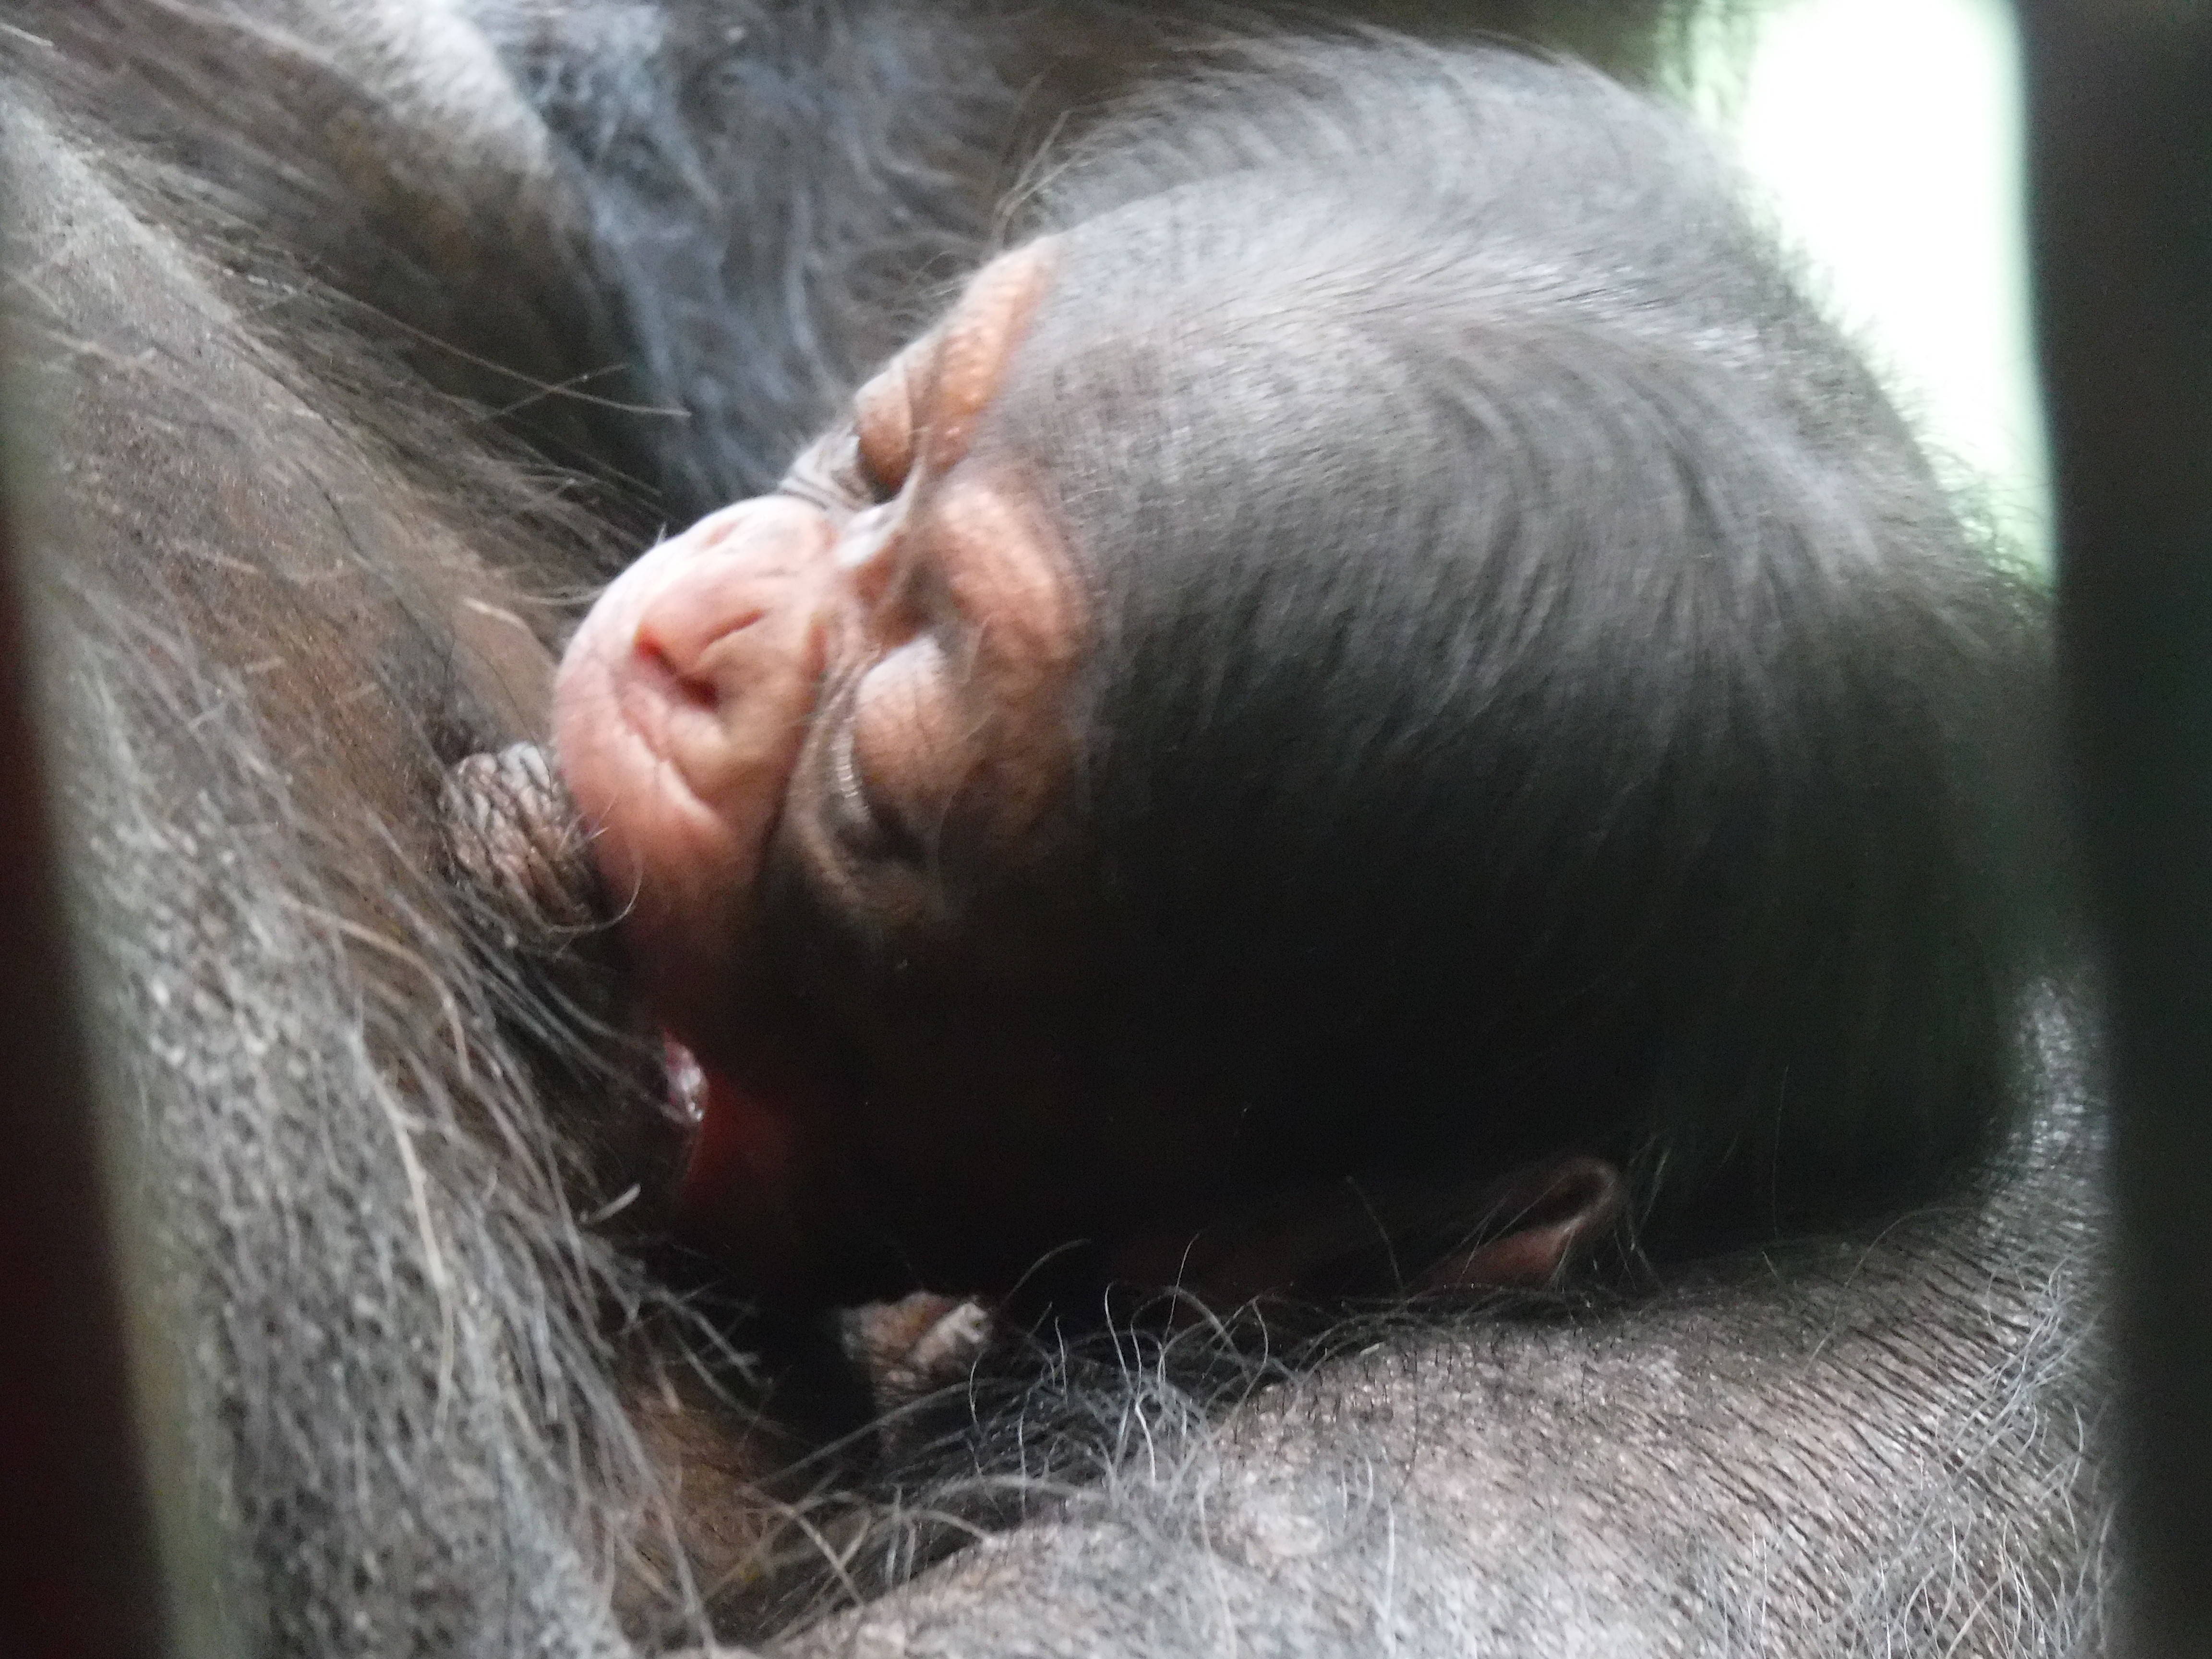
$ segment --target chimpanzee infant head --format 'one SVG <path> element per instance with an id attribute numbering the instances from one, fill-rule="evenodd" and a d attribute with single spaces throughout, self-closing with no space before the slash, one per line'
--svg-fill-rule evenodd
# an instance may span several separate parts
<path id="1" fill-rule="evenodd" d="M 628 898 L 624 934 L 656 1010 L 708 1071 L 708 1118 L 694 1166 L 695 1200 L 758 1262 L 861 1239 L 860 1215 L 890 1216 L 902 1248 L 933 1283 L 989 1288 L 1048 1245 L 1238 1195 L 1237 1127 L 1179 1086 L 1171 1099 L 1136 1088 L 1146 1035 L 1114 973 L 1127 969 L 1080 799 L 1085 702 L 1096 695 L 1099 583 L 1071 552 L 1050 496 L 1024 478 L 1024 457 L 992 433 L 995 404 L 1054 271 L 1055 244 L 1039 241 L 982 272 L 950 316 L 861 389 L 849 423 L 802 456 L 781 493 L 719 513 L 641 559 L 605 594 L 570 645 L 557 700 L 558 748 L 610 890 Z"/>
<path id="2" fill-rule="evenodd" d="M 1982 1150 L 2002 1122 L 2018 988 L 2014 768 L 2043 695 L 2034 603 L 1966 544 L 1915 448 L 1854 356 L 1800 300 L 1729 204 L 1727 181 L 1671 118 L 1587 74 L 1500 54 L 1449 59 L 1366 43 L 1291 96 L 1215 85 L 1212 141 L 1117 142 L 1115 167 L 1061 182 L 1054 229 L 988 266 L 943 321 L 875 376 L 775 495 L 723 511 L 648 554 L 605 594 L 572 642 L 557 690 L 556 744 L 650 1001 L 711 1080 L 687 1206 L 767 1288 L 805 1295 L 1002 1288 L 1044 1252 L 1088 1240 L 1103 1270 L 1175 1272 L 1188 1240 L 1232 1217 L 1217 1282 L 1238 1291 L 1299 1275 L 1345 1237 L 1314 1217 L 1358 1195 L 1460 1244 L 1481 1209 L 1547 1194 L 1533 1226 L 1461 1262 L 1474 1278 L 1539 1277 L 1610 1213 L 1626 1168 L 1653 1231 L 1709 1243 L 1917 1200 Z"/>

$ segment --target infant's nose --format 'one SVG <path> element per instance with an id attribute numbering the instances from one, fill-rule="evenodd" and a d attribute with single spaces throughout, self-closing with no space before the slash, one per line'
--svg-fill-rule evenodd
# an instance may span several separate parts
<path id="1" fill-rule="evenodd" d="M 820 509 L 787 496 L 773 496 L 746 501 L 709 516 L 647 556 L 656 569 L 637 611 L 633 648 L 673 678 L 690 696 L 702 702 L 718 702 L 722 692 L 715 671 L 720 646 L 759 622 L 789 598 L 793 585 L 817 580 L 836 540 L 831 525 Z"/>

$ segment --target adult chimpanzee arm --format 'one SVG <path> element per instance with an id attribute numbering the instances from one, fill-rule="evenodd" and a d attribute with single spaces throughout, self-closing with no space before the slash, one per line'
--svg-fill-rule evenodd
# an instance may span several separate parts
<path id="1" fill-rule="evenodd" d="M 141 155 L 94 156 L 19 83 L 9 91 L 9 322 L 26 362 L 11 409 L 43 465 L 46 542 L 35 569 L 73 868 L 104 1071 L 144 1144 L 122 1206 L 140 1235 L 171 1334 L 141 1352 L 160 1409 L 184 1424 L 199 1479 L 163 1470 L 165 1495 L 205 1498 L 202 1517 L 170 1538 L 210 1650 L 313 1654 L 364 1648 L 614 1655 L 626 1650 L 596 1554 L 641 1466 L 598 1319 L 635 1295 L 635 1278 L 576 1224 L 559 1190 L 565 1155 L 498 1024 L 499 981 L 479 971 L 434 879 L 432 799 L 446 744 L 473 748 L 508 731 L 550 661 L 526 624 L 534 604 L 478 556 L 533 515 L 531 486 L 477 457 L 435 488 L 363 433 L 349 396 L 247 333 L 214 265 L 149 214 L 162 176 Z M 265 268 L 244 291 L 306 301 Z"/>
<path id="2" fill-rule="evenodd" d="M 2094 1455 L 2101 1404 L 2092 1137 L 2070 1097 L 2048 1113 L 2016 1178 L 1983 1207 L 1904 1224 L 1881 1237 L 1755 1263 L 1635 1310 L 1532 1322 L 1407 1322 L 1358 1355 L 1274 1389 L 1220 1421 L 1136 1368 L 1095 1404 L 1093 1466 L 1079 1491 L 1044 1498 L 1084 1455 L 1037 1422 L 1002 1425 L 1003 1459 L 978 1479 L 1029 1494 L 1030 1523 L 982 1542 L 910 1589 L 810 1632 L 778 1651 L 797 1656 L 892 1655 L 1469 1654 L 2054 1655 L 2101 1651 L 2110 1495 Z"/>

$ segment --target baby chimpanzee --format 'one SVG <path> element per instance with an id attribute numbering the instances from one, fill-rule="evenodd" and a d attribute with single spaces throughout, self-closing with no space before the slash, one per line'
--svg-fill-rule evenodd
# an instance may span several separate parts
<path id="1" fill-rule="evenodd" d="M 1541 1280 L 1620 1217 L 1647 1249 L 1689 1250 L 1862 1218 L 1937 1195 L 2003 1134 L 2044 890 L 2034 775 L 2048 694 L 2039 598 L 1971 544 L 1906 430 L 1852 351 L 1805 301 L 1736 204 L 1733 180 L 1679 120 L 1589 72 L 1498 52 L 1440 53 L 1365 38 L 1194 80 L 1045 183 L 1029 240 L 977 274 L 948 317 L 879 372 L 775 495 L 726 509 L 647 554 L 604 594 L 571 643 L 556 690 L 556 750 L 649 1007 L 704 1068 L 707 1105 L 681 1198 L 685 1225 L 765 1295 L 849 1301 L 902 1289 L 1001 1292 L 1048 1257 L 1058 1284 L 1179 1277 L 1208 1292 Z"/>

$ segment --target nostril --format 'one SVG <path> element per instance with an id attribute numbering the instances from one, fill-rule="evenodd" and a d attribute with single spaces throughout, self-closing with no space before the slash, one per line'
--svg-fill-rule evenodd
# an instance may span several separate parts
<path id="1" fill-rule="evenodd" d="M 757 573 L 728 568 L 726 561 L 697 560 L 668 580 L 641 611 L 635 625 L 634 647 L 636 655 L 682 686 L 689 697 L 711 705 L 720 697 L 708 669 L 724 642 L 763 622 L 770 613 L 771 606 L 763 602 Z"/>
<path id="2" fill-rule="evenodd" d="M 637 641 L 637 655 L 648 673 L 662 683 L 664 689 L 672 700 L 683 702 L 694 708 L 711 712 L 720 704 L 719 690 L 711 680 L 680 672 L 659 641 L 641 630 Z"/>

